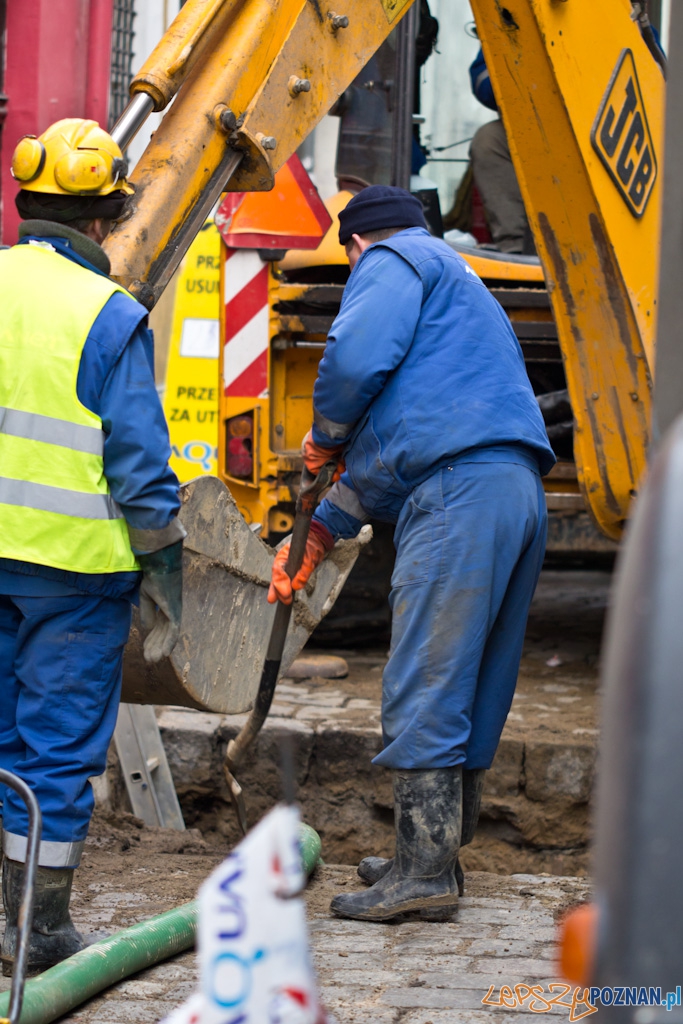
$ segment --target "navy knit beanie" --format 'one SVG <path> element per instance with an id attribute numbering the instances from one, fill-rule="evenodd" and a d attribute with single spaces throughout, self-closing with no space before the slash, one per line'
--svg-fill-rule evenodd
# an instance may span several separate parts
<path id="1" fill-rule="evenodd" d="M 369 232 L 390 227 L 421 227 L 427 229 L 422 206 L 419 200 L 408 191 L 394 186 L 374 185 L 365 188 L 351 199 L 347 206 L 340 213 L 339 241 L 343 246 L 355 234 L 363 235 Z"/>

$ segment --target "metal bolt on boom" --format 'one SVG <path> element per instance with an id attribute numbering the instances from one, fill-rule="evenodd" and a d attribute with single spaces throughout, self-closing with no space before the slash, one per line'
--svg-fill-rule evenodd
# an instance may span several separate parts
<path id="1" fill-rule="evenodd" d="M 328 18 L 330 19 L 332 31 L 335 32 L 341 29 L 347 28 L 349 24 L 349 18 L 345 15 L 339 15 L 334 12 L 328 12 Z"/>
<path id="2" fill-rule="evenodd" d="M 227 134 L 233 133 L 238 125 L 238 119 L 232 110 L 227 107 L 221 105 L 216 109 L 215 113 L 219 127 Z"/>
<path id="3" fill-rule="evenodd" d="M 298 78 L 296 75 L 291 75 L 288 81 L 288 88 L 291 96 L 295 97 L 304 92 L 309 92 L 311 88 L 310 80 Z"/>

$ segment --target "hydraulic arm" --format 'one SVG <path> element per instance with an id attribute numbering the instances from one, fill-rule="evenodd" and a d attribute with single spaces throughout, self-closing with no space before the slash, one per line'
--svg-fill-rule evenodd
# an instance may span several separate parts
<path id="1" fill-rule="evenodd" d="M 188 0 L 130 87 L 133 100 L 113 132 L 123 149 L 152 110 L 161 111 L 177 96 L 130 177 L 136 189 L 131 216 L 114 230 L 105 245 L 116 278 L 151 309 L 222 192 L 270 190 L 274 175 L 342 93 L 409 7 L 411 0 L 329 0 Z"/>
<path id="2" fill-rule="evenodd" d="M 618 539 L 645 467 L 650 428 L 659 249 L 664 76 L 632 18 L 630 0 L 604 0 L 586 9 L 585 4 L 549 0 L 471 0 L 477 27 L 533 233 L 548 282 L 576 425 L 573 451 L 584 496 L 603 532 Z"/>

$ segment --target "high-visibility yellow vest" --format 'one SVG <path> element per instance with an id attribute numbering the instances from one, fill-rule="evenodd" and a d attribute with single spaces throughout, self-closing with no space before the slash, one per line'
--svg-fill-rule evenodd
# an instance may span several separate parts
<path id="1" fill-rule="evenodd" d="M 101 419 L 82 405 L 77 396 L 77 378 L 83 348 L 92 325 L 109 298 L 122 288 L 107 278 L 90 271 L 41 244 L 25 244 L 0 252 L 0 556 L 82 573 L 128 572 L 139 567 L 130 546 L 126 522 L 112 497 L 103 470 L 103 427 Z"/>

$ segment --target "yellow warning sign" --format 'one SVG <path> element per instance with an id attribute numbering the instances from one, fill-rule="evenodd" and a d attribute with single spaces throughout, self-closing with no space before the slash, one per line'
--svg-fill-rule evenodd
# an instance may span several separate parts
<path id="1" fill-rule="evenodd" d="M 380 0 L 384 9 L 389 23 L 392 24 L 409 4 L 412 0 Z"/>
<path id="2" fill-rule="evenodd" d="M 198 476 L 217 473 L 219 355 L 219 313 L 220 309 L 219 280 L 220 236 L 213 222 L 208 222 L 191 245 L 181 265 L 175 297 L 164 400 L 164 411 L 168 422 L 172 453 L 170 463 L 182 483 Z"/>
<path id="3" fill-rule="evenodd" d="M 632 51 L 626 48 L 622 52 L 603 99 L 591 133 L 592 144 L 622 197 L 635 217 L 641 217 L 646 208 L 657 177 L 657 160 Z"/>

